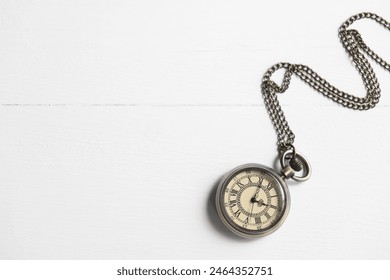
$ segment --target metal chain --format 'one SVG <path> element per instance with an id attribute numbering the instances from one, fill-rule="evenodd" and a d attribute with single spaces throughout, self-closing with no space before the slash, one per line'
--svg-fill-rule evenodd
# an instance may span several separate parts
<path id="1" fill-rule="evenodd" d="M 263 96 L 267 110 L 274 127 L 277 134 L 277 143 L 279 152 L 282 153 L 292 147 L 295 136 L 290 128 L 278 101 L 276 94 L 285 92 L 288 89 L 292 75 L 294 74 L 320 93 L 345 107 L 356 110 L 367 110 L 373 108 L 378 103 L 380 96 L 380 88 L 375 74 L 370 64 L 362 52 L 366 53 L 370 57 L 386 70 L 390 71 L 390 64 L 385 61 L 369 48 L 364 42 L 359 32 L 353 29 L 346 29 L 355 21 L 365 18 L 372 19 L 390 31 L 390 23 L 378 15 L 371 13 L 361 13 L 351 17 L 340 26 L 339 31 L 339 37 L 342 44 L 346 51 L 350 56 L 354 65 L 362 77 L 367 93 L 365 97 L 361 98 L 340 90 L 333 86 L 309 67 L 301 64 L 281 63 L 276 64 L 269 68 L 263 77 L 261 87 Z M 270 79 L 273 73 L 282 68 L 286 70 L 280 86 Z"/>

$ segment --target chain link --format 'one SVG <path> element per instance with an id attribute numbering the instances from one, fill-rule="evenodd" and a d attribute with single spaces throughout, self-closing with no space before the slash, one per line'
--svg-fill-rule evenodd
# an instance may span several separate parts
<path id="1" fill-rule="evenodd" d="M 320 93 L 345 107 L 356 110 L 367 110 L 373 108 L 378 103 L 380 96 L 380 88 L 375 74 L 370 64 L 362 52 L 366 53 L 370 57 L 386 70 L 390 71 L 390 64 L 385 61 L 366 45 L 358 31 L 353 29 L 346 29 L 355 21 L 365 18 L 372 19 L 390 31 L 390 23 L 376 14 L 370 13 L 361 13 L 351 17 L 340 26 L 339 31 L 339 37 L 342 44 L 346 51 L 350 56 L 354 65 L 362 77 L 367 92 L 366 96 L 362 98 L 352 95 L 340 90 L 333 86 L 309 67 L 301 64 L 281 63 L 276 64 L 269 68 L 263 77 L 261 88 L 266 108 L 277 134 L 277 143 L 279 152 L 282 153 L 291 147 L 294 141 L 295 136 L 290 128 L 277 98 L 277 93 L 283 93 L 288 89 L 292 75 L 294 74 Z M 280 69 L 285 69 L 284 77 L 280 86 L 270 79 L 272 74 Z"/>

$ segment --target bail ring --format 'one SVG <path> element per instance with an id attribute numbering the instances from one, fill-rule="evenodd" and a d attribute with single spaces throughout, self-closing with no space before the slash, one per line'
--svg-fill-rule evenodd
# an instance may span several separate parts
<path id="1" fill-rule="evenodd" d="M 299 176 L 298 176 L 296 172 L 295 174 L 291 176 L 291 179 L 296 180 L 294 181 L 300 182 L 308 180 L 310 178 L 312 171 L 310 164 L 306 158 L 300 153 L 295 151 L 295 149 L 293 150 L 286 150 L 280 158 L 280 162 L 283 169 L 289 166 L 289 160 L 294 156 L 298 158 L 298 160 L 302 162 L 303 166 L 303 174 Z"/>

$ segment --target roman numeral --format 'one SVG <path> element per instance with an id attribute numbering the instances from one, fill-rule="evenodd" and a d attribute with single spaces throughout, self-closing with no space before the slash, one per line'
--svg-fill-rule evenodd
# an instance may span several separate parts
<path id="1" fill-rule="evenodd" d="M 232 189 L 230 192 L 231 197 L 232 196 L 236 196 L 238 192 L 237 190 Z"/>
<path id="2" fill-rule="evenodd" d="M 269 207 L 274 209 L 278 209 L 278 207 L 274 205 L 271 204 Z"/>
<path id="3" fill-rule="evenodd" d="M 273 187 L 270 182 L 267 187 L 268 190 L 272 189 Z"/>
<path id="4" fill-rule="evenodd" d="M 248 224 L 249 222 L 249 217 L 247 217 L 244 222 L 244 224 Z"/>
<path id="5" fill-rule="evenodd" d="M 234 215 L 237 219 L 241 213 L 240 209 L 239 211 L 238 209 L 234 214 Z"/>
<path id="6" fill-rule="evenodd" d="M 261 224 L 261 217 L 256 217 L 255 220 L 256 225 L 257 224 Z"/>
<path id="7" fill-rule="evenodd" d="M 267 212 L 263 215 L 265 215 L 267 219 L 270 219 L 271 217 L 272 216 L 267 213 L 269 212 Z"/>
<path id="8" fill-rule="evenodd" d="M 230 207 L 232 207 L 236 206 L 236 200 L 231 200 L 229 203 Z"/>
<path id="9" fill-rule="evenodd" d="M 241 188 L 242 188 L 246 185 L 244 185 L 238 181 L 236 181 L 236 184 Z"/>

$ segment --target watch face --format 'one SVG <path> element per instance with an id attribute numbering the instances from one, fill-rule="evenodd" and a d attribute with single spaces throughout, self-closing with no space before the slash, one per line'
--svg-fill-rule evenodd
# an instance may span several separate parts
<path id="1" fill-rule="evenodd" d="M 219 215 L 226 226 L 235 233 L 241 236 L 250 238 L 263 236 L 273 232 L 282 224 L 288 213 L 290 202 L 288 190 L 286 184 L 275 171 L 267 167 L 256 164 L 247 164 L 236 168 L 225 175 L 218 186 L 216 198 L 217 210 Z"/>

